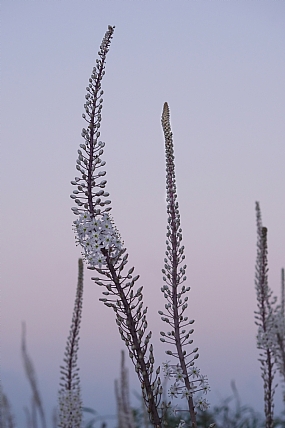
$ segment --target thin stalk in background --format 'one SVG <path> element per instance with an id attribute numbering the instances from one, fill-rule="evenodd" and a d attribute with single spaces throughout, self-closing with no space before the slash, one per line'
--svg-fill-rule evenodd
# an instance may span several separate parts
<path id="1" fill-rule="evenodd" d="M 164 103 L 162 118 L 162 124 L 165 140 L 166 168 L 167 211 L 168 219 L 166 238 L 166 245 L 167 249 L 164 261 L 164 269 L 162 269 L 164 285 L 161 289 L 167 302 L 165 305 L 166 312 L 159 311 L 162 320 L 170 326 L 171 330 L 167 333 L 161 332 L 161 341 L 175 346 L 175 351 L 169 350 L 165 352 L 177 359 L 177 364 L 165 364 L 164 366 L 167 377 L 175 377 L 175 382 L 170 389 L 170 396 L 175 397 L 179 396 L 186 398 L 193 428 L 197 428 L 195 409 L 195 405 L 199 407 L 203 410 L 207 410 L 209 403 L 199 395 L 194 402 L 194 393 L 201 392 L 207 393 L 209 389 L 207 378 L 200 374 L 200 370 L 194 366 L 195 361 L 198 357 L 198 347 L 190 351 L 186 348 L 194 342 L 190 337 L 195 330 L 191 327 L 195 320 L 189 320 L 185 313 L 187 307 L 188 296 L 184 295 L 191 289 L 182 285 L 186 280 L 185 274 L 186 270 L 184 250 L 182 243 L 182 231 L 180 223 L 180 217 L 176 186 L 174 154 L 172 133 L 170 123 L 170 114 L 168 104 Z"/>
<path id="2" fill-rule="evenodd" d="M 273 385 L 275 372 L 274 365 L 274 352 L 273 354 L 275 330 L 274 328 L 273 305 L 275 301 L 271 301 L 272 293 L 268 285 L 267 237 L 267 228 L 262 225 L 260 205 L 256 202 L 257 235 L 257 258 L 256 263 L 255 286 L 257 298 L 257 305 L 258 309 L 255 312 L 256 325 L 258 326 L 257 341 L 257 348 L 261 351 L 259 360 L 261 364 L 261 369 L 264 388 L 264 410 L 266 421 L 266 428 L 273 428 L 273 418 L 274 404 L 273 399 L 276 387 Z"/>
<path id="3" fill-rule="evenodd" d="M 276 310 L 276 337 L 277 345 L 275 348 L 275 353 L 277 367 L 284 383 L 285 383 L 285 318 L 284 314 L 285 300 L 285 282 L 284 267 L 281 270 L 281 303 L 280 307 Z M 283 391 L 283 399 L 285 402 L 285 394 Z"/>
<path id="4" fill-rule="evenodd" d="M 285 301 L 285 279 L 284 268 L 282 268 L 281 271 L 281 313 L 284 318 Z"/>
<path id="5" fill-rule="evenodd" d="M 79 259 L 78 264 L 78 279 L 76 295 L 74 306 L 72 321 L 64 355 L 64 366 L 61 366 L 61 379 L 58 402 L 59 404 L 59 427 L 64 428 L 80 428 L 82 420 L 82 404 L 80 386 L 80 381 L 78 371 L 77 362 L 79 346 L 79 335 L 82 313 L 83 291 L 83 263 L 82 259 Z"/>
<path id="6" fill-rule="evenodd" d="M 106 296 L 100 300 L 107 306 L 114 309 L 119 332 L 129 351 L 129 355 L 134 364 L 141 385 L 143 397 L 152 423 L 158 428 L 162 426 L 162 419 L 159 412 L 162 390 L 161 382 L 159 376 L 160 368 L 154 369 L 153 345 L 149 343 L 152 333 L 146 333 L 147 327 L 146 313 L 148 309 L 143 307 L 142 287 L 136 288 L 135 284 L 140 275 L 133 275 L 134 266 L 123 273 L 128 260 L 128 255 L 112 219 L 109 214 L 111 201 L 106 198 L 110 195 L 105 190 L 107 180 L 101 178 L 106 175 L 106 171 L 100 169 L 106 164 L 102 159 L 104 143 L 99 140 L 100 134 L 101 114 L 103 101 L 102 97 L 101 82 L 105 72 L 106 58 L 115 27 L 109 26 L 101 44 L 96 65 L 89 80 L 83 117 L 87 123 L 87 127 L 83 129 L 82 134 L 85 143 L 80 144 L 76 168 L 81 173 L 72 183 L 76 188 L 71 196 L 78 206 L 72 208 L 73 212 L 80 217 L 74 222 L 77 243 L 83 248 L 83 254 L 89 269 L 96 270 L 101 276 L 92 278 L 99 286 L 103 286 L 107 289 L 102 293 Z"/>
<path id="7" fill-rule="evenodd" d="M 44 410 L 36 378 L 36 373 L 32 361 L 27 352 L 26 345 L 26 328 L 25 323 L 22 323 L 22 341 L 21 348 L 24 367 L 26 375 L 32 390 L 31 407 L 31 414 L 27 408 L 27 414 L 30 414 L 30 428 L 37 428 L 37 414 L 39 414 L 41 422 L 42 428 L 47 428 Z"/>
<path id="8" fill-rule="evenodd" d="M 282 268 L 281 273 L 281 299 L 280 305 L 278 305 L 273 309 L 274 327 L 274 333 L 272 339 L 273 344 L 272 349 L 274 355 L 276 366 L 282 379 L 283 387 L 284 389 L 285 379 L 285 328 L 284 305 L 285 305 L 284 296 L 285 283 L 284 274 L 284 268 Z M 285 403 L 285 392 L 283 389 L 283 400 Z"/>
<path id="9" fill-rule="evenodd" d="M 0 384 L 0 428 L 15 428 L 15 421 L 14 416 L 11 409 L 10 403 L 2 388 L 1 381 Z"/>
<path id="10" fill-rule="evenodd" d="M 128 372 L 125 366 L 125 355 L 123 350 L 121 356 L 121 372 L 119 381 L 115 379 L 115 393 L 117 405 L 118 419 L 118 428 L 135 428 L 135 425 L 133 411 L 130 405 L 129 392 L 129 385 Z"/>

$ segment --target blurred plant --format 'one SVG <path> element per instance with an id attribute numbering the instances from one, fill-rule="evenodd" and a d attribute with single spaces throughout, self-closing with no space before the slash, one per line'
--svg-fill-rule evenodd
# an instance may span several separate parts
<path id="1" fill-rule="evenodd" d="M 136 428 L 134 421 L 133 411 L 130 405 L 129 396 L 129 387 L 128 372 L 125 366 L 125 359 L 124 350 L 121 353 L 121 372 L 119 381 L 115 379 L 115 393 L 117 405 L 118 423 L 118 428 Z"/>
<path id="2" fill-rule="evenodd" d="M 99 169 L 106 164 L 101 158 L 103 151 L 104 143 L 99 141 L 102 104 L 102 98 L 101 81 L 105 72 L 105 66 L 106 58 L 115 27 L 109 26 L 101 44 L 97 59 L 87 89 L 86 102 L 84 106 L 86 112 L 83 116 L 87 123 L 87 127 L 81 132 L 85 142 L 79 146 L 76 169 L 82 174 L 71 183 L 77 187 L 71 196 L 78 206 L 71 209 L 79 216 L 78 220 L 74 221 L 77 243 L 81 245 L 89 269 L 96 270 L 101 276 L 92 278 L 99 286 L 103 286 L 108 290 L 103 292 L 106 297 L 100 299 L 107 306 L 113 308 L 116 316 L 116 322 L 122 339 L 125 343 L 141 384 L 142 391 L 151 421 L 157 428 L 162 426 L 162 419 L 159 413 L 159 407 L 162 391 L 161 382 L 159 376 L 159 367 L 154 373 L 154 362 L 153 347 L 150 343 L 151 332 L 146 334 L 147 324 L 146 316 L 147 308 L 143 308 L 143 302 L 142 287 L 133 288 L 140 275 L 133 276 L 134 266 L 123 274 L 128 257 L 118 232 L 109 214 L 111 201 L 107 198 L 110 194 L 104 191 L 107 181 L 102 179 L 106 172 Z"/>
<path id="3" fill-rule="evenodd" d="M 136 428 L 150 428 L 150 424 L 148 414 L 143 397 L 141 397 L 143 396 L 135 391 L 134 390 L 134 395 L 138 398 L 140 402 L 140 406 L 133 409 L 133 412 L 135 423 Z M 165 425 L 165 411 L 163 420 L 164 422 L 164 427 Z"/>
<path id="4" fill-rule="evenodd" d="M 23 362 L 26 375 L 32 390 L 31 405 L 31 411 L 26 407 L 25 409 L 27 421 L 28 428 L 37 428 L 37 415 L 39 414 L 41 422 L 42 428 L 47 428 L 44 410 L 39 390 L 37 383 L 36 374 L 32 361 L 27 352 L 26 345 L 26 327 L 24 321 L 22 324 L 22 340 L 21 349 Z"/>
<path id="5" fill-rule="evenodd" d="M 196 420 L 198 428 L 207 428 L 211 427 L 222 428 L 264 428 L 264 421 L 260 414 L 255 411 L 254 409 L 249 406 L 242 404 L 236 387 L 234 382 L 231 382 L 232 395 L 225 399 L 211 409 L 208 409 L 204 411 L 198 408 L 196 410 Z M 189 410 L 181 423 L 181 418 L 179 408 L 173 411 L 167 409 L 165 416 L 165 426 L 168 428 L 177 428 L 180 422 L 184 428 L 191 426 L 192 423 Z M 281 418 L 277 418 L 274 422 L 274 427 L 284 427 L 285 420 Z M 136 426 L 140 428 L 144 425 L 140 423 Z"/>
<path id="6" fill-rule="evenodd" d="M 164 261 L 164 269 L 162 269 L 164 285 L 161 289 L 167 302 L 165 305 L 166 312 L 159 311 L 162 320 L 170 326 L 171 330 L 166 333 L 161 331 L 161 341 L 175 346 L 175 351 L 167 350 L 166 354 L 174 357 L 178 360 L 177 364 L 171 364 L 168 362 L 164 364 L 164 371 L 167 378 L 175 378 L 174 384 L 170 387 L 169 394 L 172 398 L 180 396 L 186 398 L 191 419 L 192 427 L 197 428 L 195 406 L 203 410 L 207 410 L 209 403 L 200 396 L 197 395 L 194 402 L 193 398 L 194 393 L 201 392 L 206 393 L 210 390 L 206 376 L 200 374 L 200 370 L 194 366 L 195 361 L 198 357 L 198 348 L 195 348 L 191 351 L 187 350 L 188 345 L 192 345 L 193 341 L 190 337 L 195 330 L 191 327 L 195 320 L 189 320 L 185 314 L 188 304 L 188 296 L 183 297 L 191 289 L 182 285 L 186 280 L 186 264 L 182 265 L 185 259 L 184 250 L 182 243 L 182 229 L 181 229 L 179 208 L 177 197 L 174 156 L 172 133 L 170 123 L 170 111 L 167 103 L 165 103 L 163 108 L 162 119 L 162 124 L 165 140 L 166 166 L 166 179 L 168 226 L 167 224 L 166 243 L 167 249 Z"/>
<path id="7" fill-rule="evenodd" d="M 1 381 L 0 384 L 0 428 L 15 428 L 15 421 L 8 398 L 7 397 L 4 393 L 3 391 Z"/>
<path id="8" fill-rule="evenodd" d="M 273 428 L 273 416 L 274 404 L 273 399 L 276 387 L 273 383 L 275 374 L 274 363 L 274 356 L 273 349 L 275 345 L 275 333 L 274 306 L 276 299 L 272 297 L 272 292 L 268 285 L 267 241 L 267 228 L 262 226 L 261 213 L 259 203 L 256 201 L 257 236 L 257 258 L 256 263 L 255 286 L 257 297 L 257 303 L 258 309 L 255 313 L 256 325 L 258 326 L 257 341 L 257 348 L 261 350 L 260 357 L 262 376 L 264 388 L 264 409 L 266 421 L 266 428 Z"/>
<path id="9" fill-rule="evenodd" d="M 207 414 L 211 415 L 211 420 L 216 424 L 216 428 L 264 428 L 264 422 L 260 415 L 256 412 L 251 407 L 246 405 L 242 405 L 236 386 L 234 381 L 231 381 L 231 386 L 233 393 L 233 395 L 222 401 L 218 406 L 214 406 L 213 411 Z M 200 427 L 205 425 L 199 424 Z M 200 412 L 200 417 L 202 416 Z"/>
<path id="10" fill-rule="evenodd" d="M 82 405 L 80 388 L 79 369 L 77 366 L 77 355 L 79 347 L 79 334 L 82 312 L 83 290 L 83 263 L 82 259 L 79 259 L 78 264 L 78 281 L 72 321 L 70 331 L 67 341 L 64 360 L 64 366 L 61 366 L 61 379 L 58 402 L 59 404 L 59 427 L 64 428 L 80 428 L 82 420 Z"/>
<path id="11" fill-rule="evenodd" d="M 282 380 L 283 386 L 285 381 L 285 323 L 284 308 L 285 304 L 284 293 L 285 283 L 284 274 L 284 270 L 282 267 L 281 274 L 281 303 L 274 308 L 273 307 L 274 326 L 274 334 L 272 339 L 273 345 L 272 350 L 274 355 L 276 366 L 278 370 Z M 285 393 L 283 390 L 283 400 L 285 403 Z"/>
<path id="12" fill-rule="evenodd" d="M 107 425 L 105 421 L 107 419 L 113 419 L 117 417 L 114 415 L 107 415 L 101 416 L 98 412 L 91 408 L 87 407 L 82 407 L 82 409 L 83 413 L 87 413 L 92 415 L 92 419 L 91 419 L 83 423 L 84 428 L 92 428 L 99 425 L 96 424 L 99 423 L 100 423 L 100 428 L 107 428 Z"/>

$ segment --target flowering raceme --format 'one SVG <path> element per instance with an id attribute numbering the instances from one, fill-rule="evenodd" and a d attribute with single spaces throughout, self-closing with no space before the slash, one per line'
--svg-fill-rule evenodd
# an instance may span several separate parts
<path id="1" fill-rule="evenodd" d="M 268 284 L 267 237 L 267 228 L 262 225 L 260 205 L 256 202 L 257 235 L 257 254 L 256 265 L 255 286 L 257 298 L 257 305 L 258 309 L 255 313 L 256 324 L 258 328 L 257 337 L 257 347 L 260 351 L 260 358 L 262 377 L 264 385 L 264 409 L 266 420 L 266 428 L 273 428 L 273 413 L 274 405 L 273 398 L 275 393 L 276 385 L 274 385 L 274 380 L 275 370 L 274 351 L 273 353 L 275 339 L 274 314 L 273 308 L 276 301 L 275 297 L 272 300 L 272 292 Z"/>
<path id="2" fill-rule="evenodd" d="M 60 387 L 58 400 L 59 408 L 59 428 L 80 428 L 82 420 L 82 405 L 79 372 L 79 368 L 77 364 L 79 345 L 79 333 L 82 314 L 83 292 L 83 263 L 82 259 L 79 259 L 78 264 L 78 283 L 71 326 L 64 355 L 64 365 L 60 367 L 61 377 Z"/>
<path id="3" fill-rule="evenodd" d="M 165 305 L 165 311 L 158 311 L 162 320 L 168 325 L 169 331 L 165 332 L 160 332 L 161 336 L 160 340 L 165 343 L 174 346 L 174 350 L 167 350 L 166 354 L 178 359 L 178 363 L 172 365 L 168 362 L 164 364 L 164 369 L 166 377 L 175 379 L 174 384 L 170 387 L 169 394 L 171 398 L 177 397 L 186 398 L 193 428 L 197 427 L 195 407 L 199 407 L 202 410 L 206 410 L 210 404 L 203 398 L 194 396 L 197 392 L 206 393 L 210 390 L 208 383 L 207 377 L 200 374 L 200 370 L 194 366 L 195 362 L 199 356 L 197 347 L 189 352 L 188 346 L 193 344 L 191 337 L 194 331 L 192 327 L 194 320 L 189 319 L 185 315 L 188 305 L 188 298 L 187 294 L 190 288 L 182 284 L 187 280 L 185 275 L 187 266 L 184 263 L 185 258 L 184 251 L 184 245 L 182 245 L 182 230 L 180 222 L 180 216 L 176 184 L 173 139 L 170 123 L 170 113 L 168 104 L 164 103 L 162 118 L 162 126 L 165 139 L 167 208 L 168 220 L 166 238 L 166 249 L 164 261 L 164 268 L 162 270 L 164 285 L 160 288 L 167 302 Z"/>
<path id="4" fill-rule="evenodd" d="M 147 308 L 144 308 L 143 301 L 142 286 L 137 288 L 136 283 L 140 275 L 133 275 L 134 266 L 125 271 L 125 267 L 128 262 L 128 255 L 117 230 L 109 214 L 111 209 L 109 197 L 109 193 L 105 191 L 107 180 L 103 179 L 107 172 L 101 169 L 106 163 L 102 159 L 105 143 L 99 140 L 100 134 L 101 115 L 103 103 L 101 84 L 105 71 L 106 58 L 115 27 L 109 26 L 101 44 L 97 59 L 90 78 L 85 99 L 83 119 L 87 122 L 87 126 L 82 131 L 83 142 L 80 146 L 76 163 L 76 169 L 82 175 L 71 182 L 76 188 L 71 196 L 77 206 L 71 209 L 78 218 L 74 222 L 74 228 L 76 235 L 76 241 L 81 247 L 88 268 L 96 271 L 101 276 L 92 278 L 97 285 L 105 287 L 104 297 L 100 299 L 107 307 L 113 308 L 120 336 L 125 343 L 141 384 L 143 398 L 147 408 L 151 422 L 158 428 L 162 428 L 162 413 L 159 407 L 162 395 L 161 381 L 159 376 L 160 368 L 154 369 L 154 358 L 153 347 L 150 341 L 152 333 L 147 331 L 148 325 L 146 318 Z"/>
<path id="5" fill-rule="evenodd" d="M 101 217 L 92 217 L 89 212 L 82 213 L 78 219 L 74 221 L 77 243 L 80 244 L 84 251 L 85 259 L 90 267 L 94 267 L 98 266 L 100 268 L 106 264 L 106 257 L 103 253 L 103 249 L 107 252 L 111 260 L 116 260 L 119 256 L 122 249 L 122 244 L 118 233 L 108 213 L 104 213 Z"/>

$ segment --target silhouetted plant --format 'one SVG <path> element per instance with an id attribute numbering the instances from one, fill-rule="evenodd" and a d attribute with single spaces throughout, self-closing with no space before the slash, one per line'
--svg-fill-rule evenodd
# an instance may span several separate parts
<path id="1" fill-rule="evenodd" d="M 37 382 L 36 373 L 32 361 L 27 352 L 26 345 L 26 328 L 25 323 L 22 323 L 22 338 L 21 349 L 23 362 L 26 375 L 32 390 L 31 405 L 31 411 L 27 408 L 25 409 L 26 413 L 27 421 L 29 428 L 37 428 L 37 415 L 39 414 L 41 422 L 42 428 L 47 428 L 45 417 L 44 409 Z"/>
<path id="2" fill-rule="evenodd" d="M 13 415 L 10 403 L 2 388 L 1 381 L 0 384 L 0 428 L 15 428 L 15 422 L 14 415 Z"/>
<path id="3" fill-rule="evenodd" d="M 285 321 L 284 310 L 285 302 L 284 295 L 285 287 L 284 270 L 282 267 L 281 274 L 281 295 L 280 304 L 273 308 L 273 312 L 274 324 L 273 328 L 274 333 L 272 339 L 272 350 L 274 355 L 276 366 L 280 375 L 284 387 L 285 379 Z M 285 393 L 283 390 L 283 400 L 285 403 Z"/>
<path id="4" fill-rule="evenodd" d="M 78 281 L 72 321 L 70 331 L 67 341 L 64 360 L 64 366 L 61 366 L 61 380 L 59 394 L 59 427 L 64 428 L 78 428 L 81 426 L 82 418 L 82 404 L 80 386 L 80 381 L 78 371 L 77 362 L 79 346 L 79 334 L 82 312 L 83 290 L 83 263 L 82 259 L 79 259 L 78 264 Z"/>
<path id="5" fill-rule="evenodd" d="M 129 387 L 128 372 L 125 366 L 125 359 L 124 350 L 121 353 L 121 368 L 120 379 L 115 381 L 115 393 L 117 405 L 118 423 L 118 428 L 135 428 L 134 418 L 133 411 L 130 405 L 129 391 Z"/>
<path id="6" fill-rule="evenodd" d="M 110 194 L 104 191 L 107 181 L 102 179 L 106 172 L 99 169 L 106 164 L 101 158 L 103 151 L 104 143 L 99 141 L 102 104 L 102 98 L 101 81 L 104 74 L 106 58 L 114 31 L 114 27 L 109 26 L 101 44 L 98 59 L 91 75 L 87 89 L 84 118 L 88 126 L 81 131 L 85 142 L 79 146 L 76 169 L 82 174 L 71 183 L 77 187 L 71 196 L 78 206 L 71 209 L 80 217 L 74 223 L 78 243 L 83 247 L 83 254 L 89 268 L 97 271 L 101 276 L 92 278 L 99 286 L 103 286 L 108 290 L 103 292 L 106 297 L 101 299 L 106 306 L 113 308 L 115 314 L 119 332 L 129 351 L 129 355 L 134 364 L 141 386 L 144 399 L 152 422 L 157 428 L 161 427 L 162 419 L 159 412 L 162 390 L 158 367 L 154 372 L 154 362 L 153 347 L 150 343 L 151 332 L 146 333 L 147 327 L 146 313 L 148 309 L 143 307 L 142 286 L 135 290 L 134 286 L 140 275 L 133 275 L 134 267 L 123 273 L 128 260 L 128 255 L 112 219 L 109 214 L 111 201 L 107 198 Z"/>
<path id="7" fill-rule="evenodd" d="M 272 292 L 268 285 L 267 241 L 267 228 L 262 225 L 261 213 L 259 203 L 256 201 L 257 235 L 257 255 L 256 266 L 255 285 L 257 297 L 257 303 L 258 309 L 255 313 L 256 323 L 258 327 L 257 340 L 257 347 L 261 351 L 259 360 L 261 364 L 261 369 L 264 388 L 264 409 L 266 421 L 266 428 L 273 428 L 273 414 L 274 404 L 273 399 L 276 387 L 273 383 L 275 371 L 274 366 L 274 358 L 273 351 L 275 340 L 274 311 L 274 305 L 277 299 L 272 299 Z"/>
<path id="8" fill-rule="evenodd" d="M 177 359 L 177 364 L 164 363 L 164 367 L 165 375 L 169 378 L 174 377 L 175 381 L 170 388 L 169 393 L 172 398 L 180 396 L 187 400 L 192 426 L 196 428 L 197 424 L 196 420 L 195 407 L 199 407 L 202 410 L 206 410 L 210 404 L 200 396 L 196 396 L 195 403 L 193 399 L 194 393 L 201 392 L 207 393 L 209 389 L 207 378 L 200 374 L 200 370 L 194 366 L 195 361 L 198 357 L 198 348 L 189 351 L 188 346 L 194 342 L 190 337 L 195 330 L 191 327 L 195 320 L 189 320 L 185 314 L 188 304 L 188 296 L 185 294 L 191 289 L 182 285 L 186 280 L 185 272 L 187 267 L 184 263 L 184 245 L 182 245 L 182 233 L 176 186 L 174 154 L 172 133 L 170 123 L 170 111 L 167 103 L 165 103 L 163 108 L 162 119 L 162 125 L 165 139 L 167 208 L 168 221 L 166 237 L 166 244 L 167 250 L 165 254 L 163 276 L 164 285 L 161 289 L 167 302 L 165 305 L 166 312 L 159 311 L 162 320 L 168 324 L 171 330 L 166 333 L 161 331 L 161 341 L 175 346 L 175 351 L 167 350 L 165 353 Z"/>

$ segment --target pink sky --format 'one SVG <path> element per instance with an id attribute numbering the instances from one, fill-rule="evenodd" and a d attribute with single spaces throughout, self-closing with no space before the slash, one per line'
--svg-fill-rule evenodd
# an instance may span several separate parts
<path id="1" fill-rule="evenodd" d="M 71 227 L 73 219 L 70 182 L 76 174 L 75 165 L 77 148 L 81 142 L 82 117 L 85 91 L 101 40 L 108 25 L 116 25 L 103 83 L 104 101 L 101 135 L 106 144 L 104 156 L 115 221 L 129 251 L 130 261 L 141 276 L 146 304 L 149 308 L 149 324 L 153 332 L 157 365 L 166 360 L 163 347 L 159 342 L 159 331 L 164 328 L 156 312 L 165 305 L 160 291 L 166 229 L 164 145 L 160 122 L 163 104 L 166 100 L 170 106 L 175 149 L 177 183 L 190 290 L 189 317 L 196 319 L 194 342 L 200 349 L 199 367 L 209 378 L 211 389 L 208 399 L 213 405 L 230 394 L 230 380 L 235 380 L 243 402 L 263 411 L 263 394 L 255 338 L 256 331 L 253 315 L 255 309 L 254 270 L 256 250 L 255 201 L 260 201 L 264 224 L 269 229 L 269 281 L 274 293 L 279 295 L 281 267 L 285 264 L 284 136 L 285 3 L 281 1 L 154 1 L 48 1 L 16 0 L 2 4 L 2 168 L 1 376 L 4 389 L 9 396 L 20 427 L 24 426 L 23 406 L 29 404 L 30 391 L 23 373 L 20 351 L 21 321 L 27 321 L 28 349 L 35 364 L 44 401 L 48 412 L 56 404 L 60 366 L 71 319 L 80 251 L 75 245 Z M 102 413 L 115 413 L 113 382 L 119 373 L 120 351 L 122 347 L 112 312 L 98 301 L 101 291 L 90 280 L 90 274 L 86 271 L 81 340 L 79 357 L 84 403 Z M 276 412 L 281 410 L 281 391 L 276 392 Z M 131 373 L 131 390 L 140 390 Z"/>

